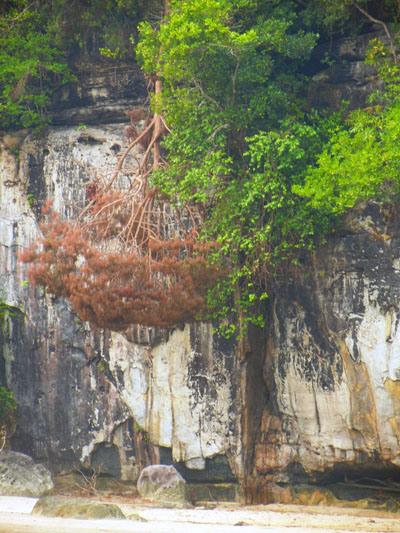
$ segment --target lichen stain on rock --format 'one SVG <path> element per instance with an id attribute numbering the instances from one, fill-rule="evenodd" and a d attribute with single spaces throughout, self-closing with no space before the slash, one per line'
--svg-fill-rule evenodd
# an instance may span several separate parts
<path id="1" fill-rule="evenodd" d="M 385 380 L 384 384 L 385 388 L 390 395 L 396 400 L 400 401 L 400 380 L 398 381 L 389 378 Z"/>
<path id="2" fill-rule="evenodd" d="M 400 447 L 400 381 L 387 378 L 384 382 L 384 386 L 386 390 L 392 399 L 393 405 L 393 415 L 389 419 L 389 423 L 398 441 Z"/>

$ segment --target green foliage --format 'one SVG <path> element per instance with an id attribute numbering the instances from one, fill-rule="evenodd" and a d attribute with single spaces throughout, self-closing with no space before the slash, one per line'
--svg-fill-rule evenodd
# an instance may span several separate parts
<path id="1" fill-rule="evenodd" d="M 0 129 L 7 130 L 44 125 L 47 120 L 46 110 L 54 90 L 74 79 L 68 64 L 77 54 L 90 55 L 102 55 L 110 60 L 120 59 L 133 56 L 133 46 L 131 37 L 135 32 L 136 23 L 158 0 L 147 2 L 143 0 L 95 0 L 91 1 L 65 0 L 39 0 L 32 2 L 25 0 L 12 0 L 0 6 Z"/>
<path id="2" fill-rule="evenodd" d="M 310 199 L 310 206 L 338 215 L 355 206 L 357 202 L 371 198 L 378 198 L 386 201 L 400 192 L 400 176 L 399 172 L 400 158 L 400 99 L 396 99 L 389 107 L 382 109 L 363 110 L 352 113 L 348 120 L 348 127 L 335 133 L 318 159 L 317 166 L 309 169 L 304 186 L 295 187 L 295 192 Z"/>
<path id="3" fill-rule="evenodd" d="M 31 193 L 28 193 L 26 196 L 28 204 L 31 209 L 33 209 L 36 207 L 37 203 L 37 201 L 35 195 Z"/>
<path id="4" fill-rule="evenodd" d="M 186 0 L 172 3 L 169 19 L 156 30 L 146 21 L 139 26 L 141 39 L 137 48 L 139 58 L 146 73 L 159 75 L 164 83 L 163 99 L 158 104 L 174 126 L 177 108 L 171 100 L 184 98 L 186 106 L 202 104 L 232 125 L 243 129 L 266 115 L 272 119 L 280 118 L 287 108 L 294 104 L 286 99 L 292 82 L 297 88 L 299 84 L 294 76 L 289 76 L 281 70 L 284 62 L 288 71 L 295 69 L 310 53 L 316 42 L 315 34 L 295 30 L 291 2 L 273 2 L 277 7 L 252 0 Z"/>
<path id="5" fill-rule="evenodd" d="M 337 33 L 346 28 L 348 33 L 355 33 L 369 22 L 371 22 L 361 10 L 379 20 L 395 22 L 399 22 L 400 18 L 400 4 L 395 0 L 311 0 L 309 3 L 310 7 L 308 15 L 314 17 L 314 22 L 319 20 L 322 26 L 328 27 L 333 32 Z"/>
<path id="6" fill-rule="evenodd" d="M 373 198 L 388 202 L 400 193 L 400 67 L 398 59 L 389 46 L 376 37 L 369 44 L 366 62 L 377 69 L 378 74 L 383 83 L 383 87 L 370 96 L 370 100 L 374 105 L 365 109 L 355 111 L 349 115 L 345 123 L 335 131 L 319 156 L 316 165 L 308 169 L 304 184 L 295 185 L 293 191 L 309 200 L 309 205 L 326 213 L 337 215 L 341 215 L 361 201 Z M 393 42 L 397 42 L 400 34 L 394 32 L 391 36 Z"/>
<path id="7" fill-rule="evenodd" d="M 56 83 L 62 83 L 68 79 L 68 69 L 64 62 L 60 49 L 52 45 L 50 35 L 46 30 L 45 21 L 39 12 L 29 9 L 28 2 L 22 1 L 16 3 L 15 7 L 0 16 L 0 123 L 2 129 L 13 129 L 37 125 L 43 122 L 43 114 L 51 93 L 51 87 Z"/>
<path id="8" fill-rule="evenodd" d="M 220 248 L 215 261 L 222 261 L 229 275 L 209 294 L 209 305 L 227 333 L 233 333 L 232 301 L 243 323 L 263 324 L 263 302 L 268 296 L 282 262 L 296 262 L 296 251 L 310 248 L 331 229 L 336 217 L 363 199 L 398 193 L 398 153 L 400 126 L 399 71 L 393 59 L 393 49 L 377 41 L 371 43 L 367 60 L 378 68 L 387 88 L 374 97 L 393 103 L 388 107 L 355 112 L 345 121 L 338 114 L 328 118 L 304 112 L 304 79 L 301 70 L 317 40 L 319 31 L 326 35 L 329 28 L 336 24 L 337 31 L 345 29 L 350 14 L 353 26 L 361 27 L 372 22 L 363 10 L 371 9 L 372 16 L 382 15 L 384 21 L 397 19 L 399 4 L 392 1 L 385 2 L 383 11 L 377 13 L 377 2 L 314 0 L 303 6 L 287 0 L 264 2 L 253 0 L 172 0 L 168 17 L 159 26 L 144 22 L 139 28 L 138 56 L 146 73 L 162 80 L 163 90 L 153 101 L 153 108 L 165 117 L 172 131 L 163 144 L 169 165 L 153 177 L 154 184 L 174 202 L 194 201 L 202 205 L 207 215 L 203 238 L 219 241 Z"/>
<path id="9" fill-rule="evenodd" d="M 224 287 L 218 286 L 211 296 L 215 314 L 222 318 L 227 310 L 221 306 L 221 288 L 225 301 L 230 289 L 232 296 L 240 288 L 236 298 L 244 320 L 262 326 L 263 317 L 260 311 L 273 283 L 273 277 L 283 261 L 295 261 L 295 251 L 309 248 L 313 245 L 315 235 L 324 235 L 329 227 L 329 217 L 305 203 L 293 190 L 294 185 L 302 182 L 308 164 L 314 161 L 323 143 L 336 123 L 336 118 L 321 120 L 315 117 L 314 122 L 282 121 L 279 131 L 260 132 L 247 140 L 248 151 L 244 154 L 248 164 L 246 172 L 239 179 L 231 180 L 220 193 L 210 215 L 207 226 L 208 233 L 216 236 L 221 245 L 220 253 L 229 257 L 232 264 L 231 274 Z"/>
<path id="10" fill-rule="evenodd" d="M 52 90 L 68 79 L 67 59 L 77 54 L 101 54 L 105 61 L 128 58 L 136 45 L 138 59 L 150 80 L 162 81 L 162 92 L 153 97 L 151 104 L 154 111 L 162 115 L 171 130 L 163 144 L 163 156 L 169 163 L 152 175 L 152 182 L 171 202 L 183 205 L 193 201 L 205 214 L 204 239 L 218 242 L 220 247 L 214 258 L 227 270 L 226 280 L 220 280 L 209 296 L 209 306 L 227 334 L 235 333 L 233 307 L 244 325 L 248 322 L 263 325 L 263 308 L 283 262 L 296 262 L 297 251 L 310 248 L 327 233 L 336 219 L 359 201 L 373 197 L 387 199 L 399 193 L 400 73 L 394 46 L 397 42 L 396 27 L 400 19 L 400 3 L 393 0 L 312 0 L 305 2 L 290 0 L 170 0 L 166 17 L 162 17 L 163 1 L 157 0 L 36 1 L 15 0 L 0 8 L 0 120 L 3 128 L 29 126 L 41 123 Z M 367 61 L 377 67 L 385 88 L 372 96 L 373 107 L 351 113 L 345 120 L 339 115 L 321 117 L 307 108 L 307 62 L 319 38 L 326 42 L 332 35 L 356 33 L 362 28 L 370 29 L 375 16 L 384 32 L 389 28 L 393 37 L 388 46 L 377 38 L 370 43 Z"/>
<path id="11" fill-rule="evenodd" d="M 139 0 L 92 0 L 88 1 L 74 0 L 58 0 L 51 2 L 45 1 L 50 11 L 50 21 L 58 42 L 62 48 L 67 49 L 70 54 L 79 51 L 91 55 L 95 55 L 99 52 L 105 57 L 112 59 L 132 56 L 133 52 L 130 36 L 134 33 L 137 20 L 146 11 L 144 7 L 146 2 Z"/>
<path id="12" fill-rule="evenodd" d="M 138 56 L 147 74 L 162 78 L 163 91 L 153 102 L 154 109 L 163 114 L 172 131 L 163 144 L 169 165 L 153 177 L 154 184 L 173 201 L 193 201 L 204 206 L 207 217 L 203 238 L 217 241 L 221 245 L 216 260 L 223 263 L 229 273 L 224 281 L 220 281 L 209 296 L 209 305 L 227 333 L 235 332 L 232 300 L 244 326 L 248 321 L 260 325 L 264 322 L 260 304 L 268 297 L 272 274 L 283 260 L 288 260 L 296 249 L 310 246 L 317 228 L 326 226 L 326 217 L 318 217 L 310 206 L 292 191 L 292 185 L 301 182 L 307 165 L 313 162 L 333 125 L 328 121 L 322 121 L 313 115 L 307 118 L 303 111 L 301 93 L 304 81 L 300 69 L 316 43 L 317 36 L 299 24 L 299 14 L 294 2 L 286 1 L 265 3 L 254 0 L 196 0 L 172 2 L 169 16 L 158 28 L 146 23 L 141 24 Z"/>
<path id="13" fill-rule="evenodd" d="M 10 305 L 3 301 L 0 301 L 0 324 L 7 316 L 14 317 L 19 316 L 22 312 L 19 308 L 14 306 Z"/>
<path id="14" fill-rule="evenodd" d="M 0 387 L 0 427 L 9 426 L 13 425 L 17 409 L 17 405 L 14 396 L 13 392 L 5 387 Z"/>

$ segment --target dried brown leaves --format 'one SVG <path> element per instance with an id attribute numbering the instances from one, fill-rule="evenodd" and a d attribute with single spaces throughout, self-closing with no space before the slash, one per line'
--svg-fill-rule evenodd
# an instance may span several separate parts
<path id="1" fill-rule="evenodd" d="M 21 254 L 21 260 L 30 264 L 28 273 L 30 281 L 45 288 L 54 295 L 67 298 L 80 318 L 100 327 L 121 331 L 132 324 L 167 327 L 201 318 L 205 313 L 207 292 L 220 276 L 219 269 L 209 260 L 217 244 L 200 242 L 197 236 L 203 220 L 200 211 L 194 206 L 173 207 L 148 186 L 148 177 L 154 166 L 163 164 L 158 141 L 165 132 L 161 117 L 155 116 L 121 154 L 111 179 L 92 182 L 86 189 L 87 204 L 75 220 L 64 220 L 47 206 L 44 221 L 41 225 L 43 236 Z M 136 166 L 127 172 L 125 167 L 132 149 L 138 147 L 145 136 L 150 139 L 148 147 L 142 147 Z M 130 176 L 128 181 L 119 179 L 123 170 Z"/>

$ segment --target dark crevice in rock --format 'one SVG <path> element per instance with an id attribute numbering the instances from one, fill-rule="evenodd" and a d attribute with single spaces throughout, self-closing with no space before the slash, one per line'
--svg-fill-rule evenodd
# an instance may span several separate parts
<path id="1" fill-rule="evenodd" d="M 217 455 L 212 458 L 207 458 L 205 461 L 205 468 L 202 470 L 195 470 L 187 468 L 183 462 L 174 462 L 172 456 L 172 452 L 170 448 L 160 447 L 160 464 L 173 465 L 188 483 L 233 483 L 237 481 L 236 477 L 232 471 L 226 456 L 222 455 Z"/>
<path id="2" fill-rule="evenodd" d="M 27 186 L 27 196 L 28 202 L 36 217 L 38 220 L 40 217 L 42 208 L 46 200 L 46 182 L 44 174 L 44 159 L 49 153 L 47 149 L 42 150 L 44 151 L 28 154 L 28 163 Z"/>

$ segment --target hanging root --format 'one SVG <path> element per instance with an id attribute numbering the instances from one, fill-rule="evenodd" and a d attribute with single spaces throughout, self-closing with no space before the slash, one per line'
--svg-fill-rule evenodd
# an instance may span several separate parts
<path id="1" fill-rule="evenodd" d="M 199 242 L 200 228 L 203 222 L 202 212 L 195 206 L 188 204 L 179 208 L 168 203 L 148 182 L 152 172 L 165 163 L 160 147 L 160 140 L 170 131 L 162 116 L 156 115 L 148 119 L 142 132 L 138 133 L 134 122 L 145 118 L 145 110 L 135 110 L 132 117 L 132 131 L 135 135 L 121 155 L 109 180 L 97 179 L 86 188 L 87 204 L 73 221 L 64 220 L 51 210 L 47 210 L 47 221 L 42 225 L 43 237 L 23 253 L 21 259 L 30 264 L 29 277 L 32 282 L 45 287 L 53 294 L 68 298 L 75 312 L 83 319 L 97 326 L 115 330 L 122 330 L 133 324 L 149 326 L 170 327 L 182 322 L 197 320 L 205 314 L 207 291 L 221 275 L 220 270 L 209 260 L 217 244 Z M 139 144 L 144 151 L 133 158 L 127 158 Z M 155 91 L 160 91 L 160 84 L 155 82 Z"/>

